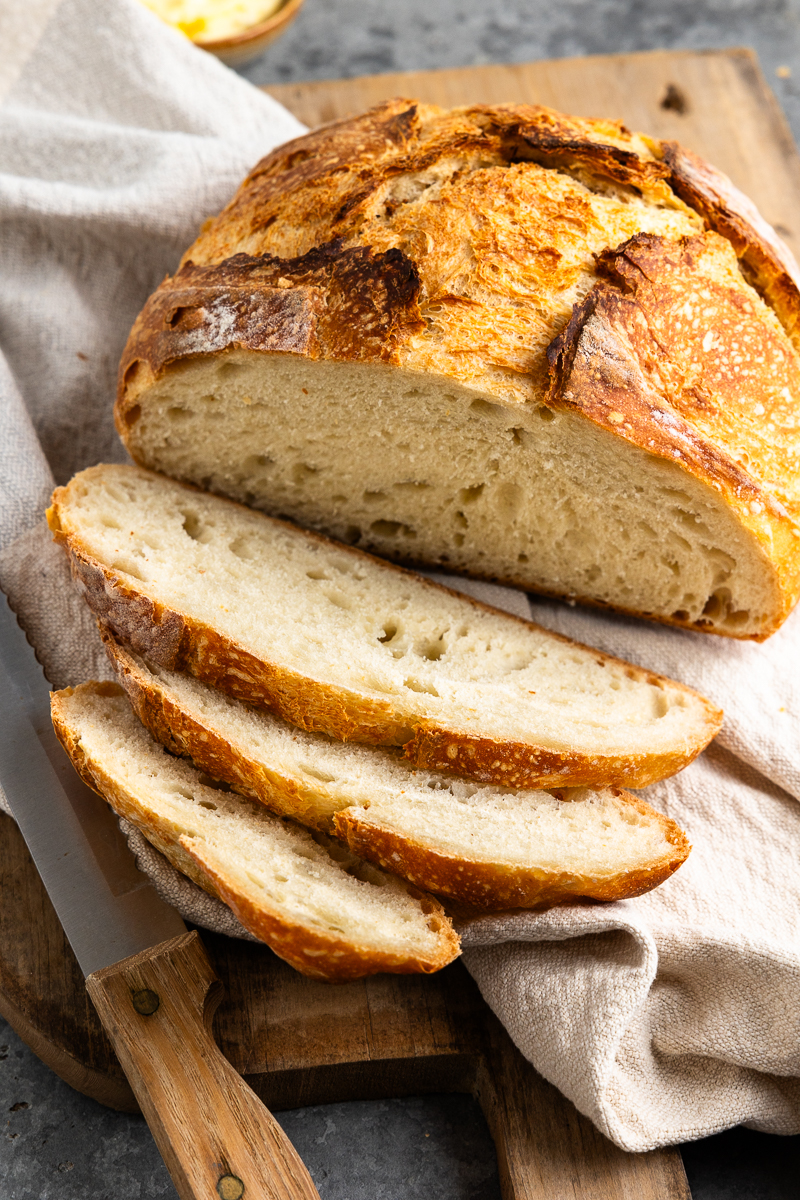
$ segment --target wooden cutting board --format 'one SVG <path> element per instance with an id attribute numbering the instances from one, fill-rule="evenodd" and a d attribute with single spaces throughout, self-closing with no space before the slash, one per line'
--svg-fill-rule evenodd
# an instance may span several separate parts
<path id="1" fill-rule="evenodd" d="M 481 1102 L 496 1143 L 504 1198 L 513 1200 L 685 1200 L 689 1193 L 679 1153 L 673 1149 L 628 1156 L 610 1143 L 524 1061 L 482 1001 L 466 970 L 458 963 L 433 977 L 382 976 L 337 987 L 302 978 L 265 948 L 203 932 L 203 939 L 227 991 L 213 1024 L 221 1049 L 268 1105 L 277 1110 L 317 1103 L 444 1091 L 472 1092 Z M 800 228 L 800 162 L 785 121 L 750 51 L 654 53 L 383 76 L 273 87 L 268 90 L 312 126 L 399 94 L 445 105 L 506 101 L 544 103 L 579 115 L 615 117 L 657 136 L 678 139 L 719 165 L 751 197 L 797 253 Z M 86 994 L 83 979 L 17 829 L 8 817 L 0 816 L 0 1012 L 41 1059 L 73 1087 L 114 1108 L 135 1110 L 133 1097 Z"/>

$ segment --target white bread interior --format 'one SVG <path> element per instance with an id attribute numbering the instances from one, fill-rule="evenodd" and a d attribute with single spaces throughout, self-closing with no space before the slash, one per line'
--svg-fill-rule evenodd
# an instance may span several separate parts
<path id="1" fill-rule="evenodd" d="M 781 606 L 778 576 L 754 533 L 745 527 L 725 496 L 672 461 L 621 439 L 576 414 L 518 400 L 428 372 L 386 365 L 309 360 L 299 356 L 238 350 L 176 365 L 150 387 L 136 426 L 136 457 L 151 467 L 397 561 L 432 565 L 570 598 L 576 597 L 685 624 L 701 621 L 709 631 L 740 637 L 759 636 Z"/>
<path id="2" fill-rule="evenodd" d="M 142 652 L 175 613 L 187 669 L 248 700 L 247 662 L 263 663 L 277 681 L 269 706 L 298 725 L 356 740 L 410 745 L 422 735 L 435 739 L 444 759 L 456 773 L 497 780 L 517 786 L 614 783 L 641 786 L 681 769 L 718 730 L 722 713 L 694 691 L 443 588 L 418 576 L 227 501 L 133 467 L 99 466 L 83 472 L 55 493 L 50 525 L 73 557 L 73 567 L 98 615 L 120 638 Z M 370 728 L 338 724 L 344 711 L 368 714 Z M 152 601 L 150 617 L 141 618 L 137 597 Z M 540 770 L 543 754 L 552 765 Z"/>
<path id="3" fill-rule="evenodd" d="M 458 954 L 458 940 L 440 906 L 396 877 L 354 856 L 343 844 L 268 813 L 266 809 L 234 793 L 223 791 L 191 764 L 169 754 L 155 742 L 134 715 L 122 690 L 113 684 L 89 683 L 54 694 L 52 704 L 55 729 L 81 775 L 123 816 L 134 824 L 174 865 L 211 893 L 222 897 L 247 928 L 303 973 L 334 980 L 355 978 L 378 971 L 407 972 L 437 970 Z"/>
<path id="4" fill-rule="evenodd" d="M 539 790 L 501 791 L 496 785 L 475 783 L 447 773 L 412 769 L 390 748 L 345 744 L 316 733 L 305 732 L 263 712 L 259 712 L 186 675 L 149 665 L 110 641 L 108 653 L 136 711 L 153 735 L 174 751 L 189 755 L 203 770 L 267 805 L 272 811 L 356 842 L 360 855 L 387 866 L 423 887 L 468 905 L 497 909 L 556 903 L 577 895 L 606 899 L 640 894 L 669 876 L 688 854 L 688 842 L 675 824 L 637 798 L 616 789 L 565 789 L 557 794 Z"/>

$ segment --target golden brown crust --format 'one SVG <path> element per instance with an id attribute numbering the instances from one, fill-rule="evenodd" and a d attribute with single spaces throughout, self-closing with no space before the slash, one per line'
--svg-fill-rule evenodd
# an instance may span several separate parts
<path id="1" fill-rule="evenodd" d="M 800 570 L 794 533 L 800 513 L 800 431 L 793 429 L 794 396 L 800 395 L 800 365 L 779 329 L 725 277 L 725 254 L 713 233 L 673 243 L 642 233 L 599 259 L 604 279 L 592 289 L 548 351 L 553 376 L 546 403 L 588 416 L 594 423 L 657 456 L 676 462 L 697 479 L 715 489 L 763 547 L 764 569 L 775 574 L 777 595 L 773 619 L 758 637 L 765 638 L 781 625 L 800 595 Z M 687 295 L 686 278 L 694 279 L 694 292 Z M 701 618 L 694 626 L 701 629 L 712 623 Z"/>
<path id="2" fill-rule="evenodd" d="M 409 894 L 418 900 L 431 928 L 438 934 L 438 954 L 427 959 L 377 951 L 310 928 L 281 914 L 255 905 L 239 892 L 225 874 L 213 849 L 202 839 L 183 836 L 145 810 L 133 795 L 117 784 L 100 765 L 87 754 L 63 707 L 63 699 L 73 694 L 75 689 L 68 688 L 51 695 L 51 711 L 54 728 L 61 743 L 84 782 L 105 799 L 118 814 L 129 821 L 180 871 L 211 895 L 223 900 L 246 928 L 302 973 L 333 982 L 343 982 L 382 972 L 401 973 L 429 973 L 440 969 L 460 954 L 459 940 L 438 902 L 409 885 Z M 87 685 L 102 695 L 119 695 L 123 689 L 112 683 L 93 683 Z"/>
<path id="3" fill-rule="evenodd" d="M 419 277 L 413 262 L 396 247 L 375 255 L 368 247 L 345 248 L 338 238 L 293 259 L 238 254 L 218 265 L 198 266 L 189 261 L 151 296 L 131 331 L 119 368 L 120 390 L 127 397 L 118 414 L 124 432 L 130 420 L 131 406 L 147 381 L 158 378 L 171 363 L 235 348 L 347 360 L 394 360 L 396 345 L 424 327 L 418 308 Z"/>
<path id="4" fill-rule="evenodd" d="M 500 864 L 440 852 L 425 844 L 398 837 L 394 831 L 363 819 L 357 809 L 348 808 L 336 814 L 334 821 L 337 834 L 359 855 L 400 874 L 424 889 L 456 901 L 476 911 L 497 911 L 516 908 L 545 909 L 580 897 L 606 901 L 634 898 L 656 887 L 677 870 L 689 855 L 691 846 L 683 831 L 673 822 L 640 799 L 625 792 L 618 792 L 618 798 L 638 813 L 659 824 L 672 849 L 671 853 L 650 866 L 627 871 L 603 880 L 564 871 L 547 871 L 540 868 L 508 866 L 504 872 Z"/>
<path id="5" fill-rule="evenodd" d="M 157 741 L 173 753 L 189 757 L 201 769 L 215 779 L 226 782 L 238 792 L 263 804 L 273 812 L 327 833 L 332 833 L 331 813 L 320 811 L 320 802 L 313 788 L 300 786 L 297 781 L 240 754 L 228 740 L 216 733 L 211 724 L 197 720 L 178 705 L 161 689 L 145 676 L 129 653 L 117 644 L 106 628 L 102 635 L 108 656 L 136 714 Z"/>
<path id="6" fill-rule="evenodd" d="M 425 897 L 421 902 L 433 929 L 442 936 L 438 956 L 426 959 L 411 957 L 406 953 L 381 952 L 315 931 L 302 924 L 291 923 L 284 917 L 254 904 L 229 881 L 211 846 L 199 839 L 181 838 L 181 847 L 194 862 L 213 890 L 232 910 L 244 927 L 265 943 L 279 956 L 301 973 L 335 983 L 343 983 L 376 973 L 430 973 L 440 970 L 460 954 L 460 943 L 440 904 L 431 897 Z M 419 896 L 412 887 L 409 893 Z"/>
<path id="7" fill-rule="evenodd" d="M 411 729 L 389 700 L 380 700 L 308 678 L 279 665 L 262 660 L 210 625 L 153 600 L 92 555 L 77 533 L 69 531 L 67 487 L 56 489 L 48 516 L 51 531 L 68 555 L 72 574 L 99 623 L 110 635 L 160 667 L 186 672 L 243 702 L 268 709 L 289 723 L 311 732 L 322 732 L 343 741 L 408 746 L 407 754 L 418 766 L 430 766 L 484 781 L 523 787 L 571 785 L 602 786 L 610 785 L 641 786 L 672 774 L 691 761 L 719 731 L 723 712 L 691 689 L 546 630 L 547 636 L 590 653 L 598 660 L 623 666 L 629 677 L 656 684 L 665 682 L 702 702 L 707 721 L 691 744 L 666 752 L 620 757 L 581 753 L 558 755 L 534 743 L 500 743 L 421 720 Z M 336 543 L 338 551 L 362 560 L 373 558 L 362 551 Z M 459 599 L 482 611 L 496 611 L 476 600 L 459 595 Z M 295 530 L 298 536 L 325 542 L 321 535 Z M 538 629 L 534 624 L 504 613 L 505 619 Z M 400 573 L 405 569 L 381 562 L 382 569 Z M 441 586 L 424 581 L 426 587 Z"/>
<path id="8" fill-rule="evenodd" d="M 474 106 L 446 112 L 400 98 L 279 147 L 256 166 L 223 213 L 205 227 L 174 278 L 163 283 L 140 315 L 122 359 L 116 414 L 118 429 L 134 458 L 144 461 L 136 429 L 149 386 L 188 358 L 236 349 L 353 361 L 376 361 L 455 379 L 509 405 L 541 402 L 551 381 L 547 347 L 558 360 L 572 312 L 571 334 L 587 323 L 582 298 L 600 276 L 644 253 L 642 203 L 668 221 L 670 250 L 684 265 L 678 280 L 684 299 L 699 296 L 710 276 L 688 244 L 706 226 L 731 245 L 744 273 L 800 348 L 800 271 L 783 243 L 725 176 L 676 143 L 647 140 L 615 122 L 582 120 L 533 105 Z M 750 368 L 729 337 L 734 373 L 706 405 L 710 367 L 722 361 L 717 347 L 701 356 L 707 377 L 698 384 L 676 370 L 677 340 L 663 347 L 655 318 L 665 303 L 662 295 L 646 316 L 661 367 L 668 358 L 660 405 L 638 396 L 637 420 L 615 424 L 605 416 L 626 411 L 598 395 L 575 410 L 617 437 L 676 461 L 732 502 L 739 518 L 765 548 L 765 570 L 773 563 L 779 594 L 769 626 L 752 636 L 716 624 L 712 631 L 737 636 L 769 637 L 790 611 L 800 590 L 800 542 L 787 522 L 800 520 L 799 498 L 780 494 L 787 481 L 800 487 L 796 411 L 800 391 L 797 356 L 766 308 L 748 314 L 748 342 L 765 341 L 778 366 Z M 725 283 L 727 311 L 740 320 L 754 293 L 737 272 Z M 696 357 L 692 339 L 683 327 L 683 365 Z M 735 385 L 752 394 L 748 407 L 730 403 Z M 618 205 L 612 218 L 607 200 L 625 192 L 638 203 Z M 606 280 L 631 297 L 630 275 Z M 679 613 L 657 619 L 692 627 Z M 781 515 L 760 493 L 767 492 L 790 516 Z M 551 397 L 563 393 L 557 367 Z M 768 512 L 754 515 L 750 506 L 764 503 Z M 639 363 L 647 337 L 632 352 Z M 633 298 L 643 311 L 643 286 Z M 762 356 L 749 352 L 750 366 Z"/>
<path id="9" fill-rule="evenodd" d="M 104 641 L 111 661 L 138 717 L 158 741 L 174 753 L 186 755 L 213 778 L 229 783 L 238 792 L 264 803 L 271 811 L 340 837 L 355 853 L 392 871 L 427 891 L 437 892 L 470 907 L 498 911 L 505 908 L 548 907 L 574 895 L 601 899 L 629 898 L 656 886 L 671 874 L 689 854 L 689 844 L 679 828 L 644 802 L 615 789 L 617 796 L 652 821 L 659 823 L 675 851 L 671 857 L 649 867 L 600 881 L 591 877 L 506 866 L 501 862 L 474 861 L 439 851 L 428 841 L 421 843 L 364 819 L 359 806 L 348 806 L 335 813 L 319 801 L 313 790 L 245 755 L 213 729 L 213 722 L 198 720 L 175 703 L 152 676 L 144 672 L 131 655 L 106 635 Z M 563 775 L 555 771 L 554 778 L 563 781 Z"/>
<path id="10" fill-rule="evenodd" d="M 663 162 L 669 169 L 669 181 L 673 191 L 702 216 L 708 226 L 730 242 L 743 264 L 745 275 L 775 311 L 796 347 L 800 350 L 800 269 L 791 252 L 746 196 L 737 189 L 726 175 L 694 153 L 673 140 L 659 144 Z"/>
<path id="11" fill-rule="evenodd" d="M 425 769 L 447 771 L 481 782 L 517 788 L 551 788 L 581 786 L 599 787 L 608 785 L 634 787 L 643 787 L 675 774 L 689 764 L 704 749 L 705 745 L 684 746 L 680 751 L 652 753 L 645 755 L 593 755 L 589 761 L 585 755 L 567 752 L 561 753 L 523 743 L 503 742 L 438 728 L 424 721 L 414 727 L 414 737 L 404 744 L 404 755 L 414 766 Z M 714 737 L 721 723 L 721 712 L 714 727 Z"/>
<path id="12" fill-rule="evenodd" d="M 210 222 L 184 257 L 178 275 L 164 282 L 140 314 L 121 362 L 116 418 L 121 435 L 136 455 L 137 398 L 175 362 L 236 347 L 344 359 L 363 344 L 363 356 L 396 360 L 401 350 L 407 366 L 453 373 L 448 344 L 467 373 L 486 375 L 486 362 L 501 371 L 507 395 L 529 398 L 531 366 L 547 373 L 542 351 L 567 314 L 543 321 L 504 293 L 509 286 L 517 296 L 574 286 L 575 228 L 583 228 L 589 239 L 579 270 L 591 269 L 591 251 L 619 242 L 636 228 L 629 215 L 619 229 L 602 231 L 604 215 L 586 189 L 611 185 L 683 207 L 662 181 L 669 169 L 619 123 L 582 121 L 536 106 L 475 106 L 446 113 L 400 98 L 281 146 L 256 166 L 222 214 Z M 369 256 L 361 270 L 370 274 L 374 291 L 382 274 L 414 272 L 424 295 L 424 310 L 409 299 L 398 322 L 392 319 L 379 349 L 387 307 L 378 296 L 353 304 L 357 280 L 346 290 L 352 310 L 327 341 L 317 337 L 317 324 L 343 284 L 334 271 L 329 288 L 316 266 L 310 275 L 305 260 L 332 245 L 340 257 L 356 250 Z M 419 210 L 409 223 L 405 218 L 409 195 L 433 181 L 445 182 L 418 229 Z M 514 236 L 506 217 L 519 204 L 538 210 L 536 225 Z M 467 249 L 465 241 L 477 216 L 494 227 Z M 231 272 L 207 278 L 202 270 L 228 264 Z M 247 275 L 249 294 L 241 295 L 243 273 Z M 296 295 L 274 295 L 276 286 Z"/>
<path id="13" fill-rule="evenodd" d="M 643 141 L 634 137 L 621 122 L 579 119 L 541 106 L 500 105 L 493 109 L 480 107 L 470 110 L 485 128 L 500 135 L 504 154 L 509 162 L 531 161 L 567 172 L 577 172 L 591 183 L 611 182 L 623 185 L 655 199 L 666 199 L 670 194 L 663 181 L 670 178 L 670 166 L 653 155 Z"/>

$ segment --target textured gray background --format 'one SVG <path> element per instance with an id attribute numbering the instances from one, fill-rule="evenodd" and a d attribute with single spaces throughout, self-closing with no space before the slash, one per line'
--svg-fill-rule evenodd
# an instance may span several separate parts
<path id="1" fill-rule="evenodd" d="M 800 0 L 519 0 L 309 0 L 288 34 L 240 72 L 256 84 L 350 76 L 360 74 L 661 48 L 709 48 L 736 45 L 753 46 L 800 142 Z M 432 1097 L 315 1107 L 279 1116 L 310 1170 L 324 1200 L 500 1200 L 493 1146 L 479 1110 L 466 1096 Z M 128 1200 L 177 1196 L 143 1120 L 111 1112 L 80 1096 L 56 1079 L 0 1020 L 0 1198 L 6 1200 Z M 795 1200 L 800 1194 L 800 1137 L 780 1138 L 737 1129 L 682 1148 L 694 1200 Z"/>

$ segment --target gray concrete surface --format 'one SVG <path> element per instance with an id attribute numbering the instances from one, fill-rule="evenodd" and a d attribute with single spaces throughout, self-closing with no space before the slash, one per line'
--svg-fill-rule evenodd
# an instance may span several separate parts
<path id="1" fill-rule="evenodd" d="M 709 48 L 733 45 L 753 46 L 800 142 L 800 0 L 466 0 L 309 0 L 290 32 L 241 73 L 257 84 L 380 72 L 659 48 Z M 310 1169 L 324 1200 L 498 1200 L 500 1194 L 491 1140 L 478 1108 L 466 1097 L 435 1096 L 392 1101 L 324 1106 L 279 1116 Z M 143 1120 L 107 1111 L 71 1091 L 44 1068 L 4 1023 L 0 1022 L 0 1200 L 143 1200 L 176 1195 Z M 694 1200 L 795 1200 L 800 1193 L 800 1137 L 782 1139 L 739 1129 L 682 1148 Z"/>
<path id="2" fill-rule="evenodd" d="M 796 139 L 800 142 L 800 0 L 393 0 L 309 0 L 285 36 L 240 72 L 256 84 L 343 77 L 361 74 L 479 64 L 666 48 L 702 49 L 744 45 L 755 47 L 767 76 L 787 114 Z M 790 68 L 789 78 L 775 74 L 781 66 Z"/>

